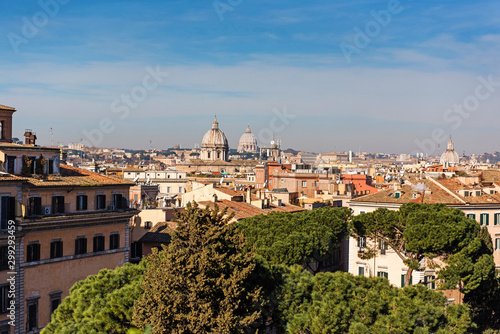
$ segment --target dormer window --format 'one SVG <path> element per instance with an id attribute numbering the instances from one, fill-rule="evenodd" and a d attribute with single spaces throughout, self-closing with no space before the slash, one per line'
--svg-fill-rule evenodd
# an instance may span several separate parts
<path id="1" fill-rule="evenodd" d="M 464 197 L 469 197 L 470 196 L 470 192 L 468 191 L 464 191 Z"/>
<path id="2" fill-rule="evenodd" d="M 412 196 L 413 199 L 415 199 L 419 196 L 418 195 L 417 193 L 413 193 Z"/>
<path id="3" fill-rule="evenodd" d="M 398 199 L 401 197 L 401 192 L 397 191 L 399 192 L 395 192 L 394 196 L 397 200 Z"/>

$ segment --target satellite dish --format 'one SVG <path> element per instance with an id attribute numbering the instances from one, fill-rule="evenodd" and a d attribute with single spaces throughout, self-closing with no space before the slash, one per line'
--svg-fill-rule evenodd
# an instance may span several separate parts
<path id="1" fill-rule="evenodd" d="M 272 145 L 276 144 L 275 143 L 275 141 L 273 140 L 269 143 Z"/>

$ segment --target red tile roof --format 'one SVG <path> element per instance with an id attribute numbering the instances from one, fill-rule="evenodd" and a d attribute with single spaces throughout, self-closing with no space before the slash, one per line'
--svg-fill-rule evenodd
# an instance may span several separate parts
<path id="1" fill-rule="evenodd" d="M 286 205 L 278 207 L 272 204 L 269 209 L 261 209 L 245 202 L 237 202 L 225 200 L 221 200 L 217 201 L 218 208 L 222 209 L 228 208 L 228 214 L 235 213 L 235 219 L 238 220 L 255 216 L 263 214 L 264 216 L 270 212 L 297 212 L 306 210 L 297 206 L 290 205 Z M 214 207 L 214 201 L 203 201 L 199 203 L 200 205 Z"/>
<path id="2" fill-rule="evenodd" d="M 48 187 L 71 186 L 77 186 L 86 187 L 110 185 L 134 185 L 134 183 L 111 177 L 98 174 L 66 165 L 60 165 L 60 175 L 48 175 L 46 179 L 41 179 L 34 177 L 24 177 L 21 179 L 25 180 L 30 187 Z"/>
<path id="3" fill-rule="evenodd" d="M 0 109 L 7 110 L 11 110 L 15 111 L 16 110 L 15 108 L 3 105 L 0 104 Z"/>

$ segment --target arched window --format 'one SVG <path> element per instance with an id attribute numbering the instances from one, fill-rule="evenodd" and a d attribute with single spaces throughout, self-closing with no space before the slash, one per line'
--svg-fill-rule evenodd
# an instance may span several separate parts
<path id="1" fill-rule="evenodd" d="M 211 153 L 209 152 L 207 152 L 207 158 L 210 159 L 211 157 Z"/>

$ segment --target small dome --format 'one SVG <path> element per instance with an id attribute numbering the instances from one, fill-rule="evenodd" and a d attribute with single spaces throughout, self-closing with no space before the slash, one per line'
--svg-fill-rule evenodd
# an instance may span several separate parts
<path id="1" fill-rule="evenodd" d="M 202 140 L 201 146 L 204 147 L 225 146 L 228 147 L 228 141 L 223 131 L 219 129 L 218 124 L 216 117 L 215 118 L 212 124 L 212 128 L 208 131 L 207 131 Z"/>
<path id="2" fill-rule="evenodd" d="M 257 151 L 257 139 L 253 133 L 252 135 L 249 125 L 248 126 L 245 133 L 241 136 L 239 141 L 238 150 L 236 150 L 240 153 L 248 152 L 252 153 L 256 153 Z"/>
<path id="3" fill-rule="evenodd" d="M 445 164 L 451 167 L 453 167 L 459 164 L 460 160 L 459 156 L 455 150 L 454 151 L 454 146 L 450 136 L 450 138 L 448 142 L 447 149 L 441 156 L 440 160 L 440 164 L 445 165 Z"/>

